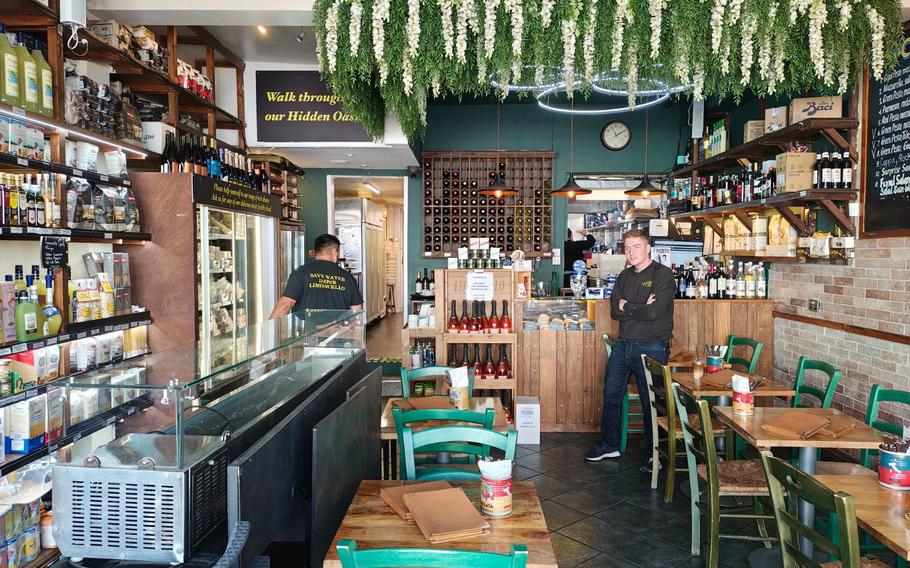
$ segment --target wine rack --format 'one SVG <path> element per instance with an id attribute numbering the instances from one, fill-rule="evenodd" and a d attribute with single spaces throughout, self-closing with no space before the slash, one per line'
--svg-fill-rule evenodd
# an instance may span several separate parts
<path id="1" fill-rule="evenodd" d="M 421 209 L 424 222 L 421 249 L 426 258 L 444 258 L 456 256 L 458 249 L 478 242 L 499 248 L 507 254 L 521 249 L 527 257 L 551 256 L 552 252 L 552 220 L 553 152 L 492 152 L 426 152 L 422 153 L 423 181 Z M 498 197 L 479 193 L 497 179 L 518 191 L 518 195 Z"/>

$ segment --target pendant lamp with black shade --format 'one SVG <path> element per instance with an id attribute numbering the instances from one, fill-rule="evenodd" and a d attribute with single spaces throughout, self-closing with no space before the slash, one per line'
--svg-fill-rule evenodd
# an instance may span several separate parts
<path id="1" fill-rule="evenodd" d="M 564 196 L 571 200 L 577 196 L 591 194 L 592 190 L 581 187 L 577 183 L 574 176 L 574 113 L 570 120 L 570 167 L 567 182 L 561 187 L 557 189 L 551 190 L 550 195 L 555 196 Z M 574 110 L 574 98 L 571 105 Z"/>
<path id="2" fill-rule="evenodd" d="M 518 190 L 509 186 L 497 175 L 493 182 L 478 192 L 481 195 L 492 196 L 496 198 L 511 197 L 518 195 Z M 500 147 L 500 113 L 501 103 L 497 103 L 497 161 L 499 161 Z"/>
<path id="3" fill-rule="evenodd" d="M 640 183 L 634 188 L 625 191 L 625 195 L 640 196 L 646 198 L 650 195 L 655 194 L 664 194 L 667 192 L 662 188 L 654 185 L 651 181 L 648 175 L 648 144 L 649 122 L 649 111 L 645 110 L 645 141 L 644 164 L 644 175 Z"/>

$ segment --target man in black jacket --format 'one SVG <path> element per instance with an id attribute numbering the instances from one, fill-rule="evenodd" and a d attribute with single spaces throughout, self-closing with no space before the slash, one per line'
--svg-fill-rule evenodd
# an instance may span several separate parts
<path id="1" fill-rule="evenodd" d="M 571 229 L 567 229 L 567 239 L 564 244 L 564 282 L 563 287 L 567 288 L 570 287 L 570 275 L 574 272 L 573 265 L 575 261 L 583 259 L 583 252 L 593 247 L 596 241 L 594 237 L 588 233 L 586 229 L 581 229 L 580 234 L 586 238 L 581 241 L 574 241 Z"/>
<path id="2" fill-rule="evenodd" d="M 624 249 L 628 266 L 619 276 L 611 295 L 611 317 L 619 322 L 619 335 L 607 364 L 604 385 L 604 404 L 602 414 L 600 443 L 584 456 L 589 461 L 619 457 L 622 398 L 626 391 L 630 372 L 635 376 L 644 416 L 644 428 L 649 448 L 656 433 L 651 432 L 649 396 L 641 355 L 648 355 L 663 364 L 667 364 L 673 327 L 673 304 L 676 288 L 672 272 L 669 268 L 652 260 L 650 240 L 647 234 L 639 230 L 630 230 L 623 235 Z"/>

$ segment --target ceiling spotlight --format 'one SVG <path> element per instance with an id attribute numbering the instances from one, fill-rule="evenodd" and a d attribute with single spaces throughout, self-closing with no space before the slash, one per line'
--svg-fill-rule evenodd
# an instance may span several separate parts
<path id="1" fill-rule="evenodd" d="M 366 188 L 375 194 L 380 194 L 380 192 L 379 188 L 370 182 L 365 182 L 364 184 Z"/>
<path id="2" fill-rule="evenodd" d="M 260 34 L 265 35 L 267 34 L 267 30 L 265 26 L 261 25 L 257 25 L 257 29 Z"/>

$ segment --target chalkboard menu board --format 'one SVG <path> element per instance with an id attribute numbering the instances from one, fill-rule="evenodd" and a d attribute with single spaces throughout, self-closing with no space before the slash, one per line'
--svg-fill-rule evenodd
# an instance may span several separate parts
<path id="1" fill-rule="evenodd" d="M 910 234 L 910 33 L 905 27 L 905 38 L 896 69 L 879 82 L 870 77 L 866 128 L 863 227 L 862 234 L 874 235 L 893 233 Z"/>

